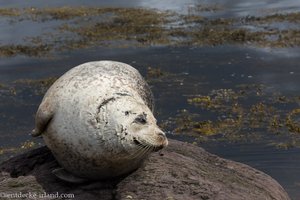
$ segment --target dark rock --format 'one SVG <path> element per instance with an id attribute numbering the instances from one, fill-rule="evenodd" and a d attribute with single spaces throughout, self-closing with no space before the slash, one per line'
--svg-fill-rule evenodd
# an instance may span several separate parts
<path id="1" fill-rule="evenodd" d="M 187 199 L 206 200 L 210 199 L 223 200 L 255 200 L 288 200 L 289 198 L 287 194 L 281 186 L 273 179 L 267 175 L 246 165 L 217 157 L 196 146 L 178 141 L 170 140 L 170 146 L 163 152 L 163 156 L 157 153 L 153 154 L 138 170 L 125 177 L 114 180 L 88 183 L 76 185 L 60 181 L 50 172 L 57 167 L 57 163 L 48 149 L 44 147 L 30 151 L 22 155 L 17 156 L 5 162 L 0 165 L 1 172 L 0 177 L 0 194 L 12 194 L 21 193 L 25 194 L 30 192 L 37 195 L 36 199 L 52 199 L 54 198 L 40 197 L 38 195 L 45 194 L 74 194 L 75 199 L 91 200 L 96 199 L 139 199 L 155 200 L 160 199 Z"/>

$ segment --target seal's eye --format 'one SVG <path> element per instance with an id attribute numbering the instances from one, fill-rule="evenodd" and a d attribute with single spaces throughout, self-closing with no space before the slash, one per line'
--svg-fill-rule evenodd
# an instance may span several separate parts
<path id="1" fill-rule="evenodd" d="M 142 124 L 146 124 L 147 123 L 146 116 L 144 115 L 139 115 L 135 118 L 134 122 L 137 123 Z"/>

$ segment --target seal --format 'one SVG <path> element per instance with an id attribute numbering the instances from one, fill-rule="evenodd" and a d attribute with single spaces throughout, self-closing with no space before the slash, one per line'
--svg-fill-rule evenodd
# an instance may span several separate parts
<path id="1" fill-rule="evenodd" d="M 66 181 L 73 182 L 81 182 L 85 180 L 92 180 L 105 179 L 117 177 L 131 172 L 138 168 L 146 157 L 152 152 L 160 150 L 168 145 L 168 141 L 163 131 L 157 126 L 155 117 L 153 115 L 154 104 L 152 92 L 143 78 L 137 70 L 129 65 L 120 62 L 110 61 L 96 61 L 85 63 L 73 68 L 60 77 L 47 91 L 38 109 L 35 119 L 35 128 L 32 132 L 32 136 L 37 136 L 42 135 L 45 142 L 62 168 L 54 170 L 53 173 L 60 178 Z"/>

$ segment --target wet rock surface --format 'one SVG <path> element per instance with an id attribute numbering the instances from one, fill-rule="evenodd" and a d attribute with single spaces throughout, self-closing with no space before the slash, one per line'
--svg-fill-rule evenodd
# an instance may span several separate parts
<path id="1" fill-rule="evenodd" d="M 78 184 L 72 184 L 63 182 L 57 179 L 51 172 L 58 165 L 51 153 L 46 147 L 39 148 L 13 158 L 5 162 L 0 165 L 1 172 L 0 177 L 0 193 L 5 194 L 30 193 L 37 194 L 36 199 L 39 199 L 39 194 L 74 194 L 74 199 L 156 199 L 218 199 L 229 199 L 234 200 L 247 199 L 251 200 L 256 199 L 275 199 L 282 200 L 289 199 L 288 195 L 280 185 L 273 179 L 269 176 L 244 164 L 226 160 L 211 154 L 196 146 L 174 140 L 170 140 L 170 146 L 161 153 L 155 153 L 137 170 L 129 175 L 115 180 Z M 49 196 L 42 199 L 56 199 Z M 6 198 L 0 197 L 1 200 Z"/>

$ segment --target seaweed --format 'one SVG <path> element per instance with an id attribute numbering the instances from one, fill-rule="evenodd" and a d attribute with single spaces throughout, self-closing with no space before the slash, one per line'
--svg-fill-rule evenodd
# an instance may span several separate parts
<path id="1" fill-rule="evenodd" d="M 49 78 L 39 79 L 22 79 L 14 81 L 15 87 L 17 87 L 20 85 L 22 85 L 22 88 L 26 88 L 30 90 L 30 91 L 36 95 L 43 95 L 47 90 L 57 79 L 57 77 L 47 77 Z"/>
<path id="2" fill-rule="evenodd" d="M 0 46 L 0 56 L 14 56 L 19 54 L 30 56 L 45 56 L 55 51 L 61 51 L 91 47 L 98 46 L 110 46 L 119 47 L 159 45 L 176 46 L 188 45 L 193 46 L 235 44 L 252 45 L 262 47 L 289 47 L 300 46 L 300 30 L 289 26 L 283 29 L 274 27 L 270 28 L 270 22 L 297 23 L 300 19 L 300 12 L 280 14 L 275 14 L 262 17 L 257 17 L 251 16 L 240 19 L 236 18 L 209 18 L 201 16 L 201 12 L 211 11 L 216 12 L 220 10 L 217 5 L 204 5 L 200 4 L 189 8 L 188 14 L 184 15 L 168 11 L 160 11 L 152 9 L 136 8 L 82 7 L 34 8 L 26 8 L 22 9 L 12 8 L 4 8 L 0 9 L 0 16 L 4 16 L 17 23 L 23 20 L 29 20 L 42 23 L 52 20 L 65 22 L 54 28 L 54 32 L 33 37 L 28 37 L 24 38 L 29 44 L 4 45 Z M 251 29 L 243 25 L 249 25 L 257 28 Z M 72 37 L 68 36 L 72 33 Z"/>
<path id="3" fill-rule="evenodd" d="M 294 108 L 298 106 L 298 97 L 289 97 L 276 93 L 270 96 L 263 91 L 267 86 L 256 84 L 239 85 L 231 89 L 221 89 L 213 90 L 207 94 L 201 95 L 195 95 L 187 98 L 187 103 L 196 107 L 179 111 L 175 118 L 169 117 L 165 128 L 173 130 L 177 134 L 189 135 L 199 139 L 199 141 L 216 140 L 230 142 L 235 142 L 239 141 L 252 142 L 264 141 L 278 148 L 292 148 L 300 146 L 300 127 L 299 118 L 300 108 Z M 286 105 L 293 110 L 286 109 Z M 208 113 L 203 117 L 203 112 Z M 283 108 L 281 104 L 286 104 Z"/>
<path id="4" fill-rule="evenodd" d="M 300 113 L 300 109 L 298 108 L 293 110 L 287 115 L 286 123 L 286 127 L 287 126 L 289 131 L 292 132 L 296 133 L 300 133 L 300 123 L 295 120 L 297 119 L 294 119 L 298 116 L 299 118 Z"/>
<path id="5" fill-rule="evenodd" d="M 0 16 L 9 17 L 13 17 L 20 16 L 21 14 L 20 10 L 12 8 L 0 8 Z"/>
<path id="6" fill-rule="evenodd" d="M 32 56 L 39 57 L 44 56 L 50 51 L 51 47 L 45 44 L 36 46 L 18 45 L 8 45 L 0 46 L 0 56 L 12 57 L 13 56 L 21 54 L 22 55 Z"/>

